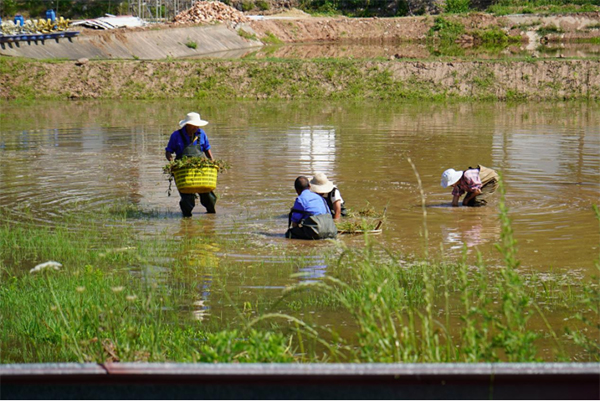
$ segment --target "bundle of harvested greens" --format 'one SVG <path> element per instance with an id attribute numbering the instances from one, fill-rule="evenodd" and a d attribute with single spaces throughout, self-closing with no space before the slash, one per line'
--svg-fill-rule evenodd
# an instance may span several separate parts
<path id="1" fill-rule="evenodd" d="M 222 172 L 230 168 L 230 165 L 226 162 L 222 160 L 214 160 L 203 157 L 188 157 L 184 156 L 183 158 L 169 162 L 166 166 L 163 167 L 163 172 L 166 174 L 172 174 L 176 171 L 183 168 L 192 168 L 201 169 L 205 167 L 212 167 L 217 168 L 218 172 Z"/>
<path id="2" fill-rule="evenodd" d="M 170 197 L 172 180 L 174 179 L 180 193 L 190 194 L 201 193 L 208 193 L 214 190 L 217 184 L 217 172 L 224 171 L 230 167 L 229 164 L 221 160 L 213 160 L 202 157 L 184 157 L 181 159 L 172 161 L 163 168 L 163 172 L 169 175 L 169 188 L 167 192 Z"/>
<path id="3" fill-rule="evenodd" d="M 339 234 L 355 234 L 367 232 L 372 233 L 381 233 L 381 228 L 385 220 L 385 214 L 388 207 L 384 208 L 383 214 L 377 213 L 373 207 L 369 203 L 366 207 L 355 212 L 350 211 L 349 216 L 340 221 L 336 222 Z"/>

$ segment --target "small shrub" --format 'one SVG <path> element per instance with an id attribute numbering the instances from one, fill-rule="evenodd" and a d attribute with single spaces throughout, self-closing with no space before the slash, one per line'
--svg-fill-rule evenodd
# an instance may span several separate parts
<path id="1" fill-rule="evenodd" d="M 258 9 L 262 11 L 265 11 L 270 9 L 270 6 L 268 2 L 264 0 L 257 0 L 255 4 Z"/>
<path id="2" fill-rule="evenodd" d="M 242 1 L 241 6 L 241 11 L 246 12 L 251 10 L 254 9 L 255 5 L 255 3 L 251 1 Z"/>
<path id="3" fill-rule="evenodd" d="M 560 28 L 554 25 L 550 25 L 546 26 L 543 26 L 538 29 L 537 32 L 540 36 L 545 36 L 549 34 L 558 34 L 563 32 L 564 31 Z"/>
<path id="4" fill-rule="evenodd" d="M 282 42 L 281 40 L 272 33 L 267 31 L 266 34 L 266 36 L 261 40 L 266 44 L 281 44 Z"/>
<path id="5" fill-rule="evenodd" d="M 444 10 L 447 13 L 465 13 L 469 12 L 470 8 L 470 0 L 447 0 L 445 5 Z"/>
<path id="6" fill-rule="evenodd" d="M 240 29 L 237 31 L 239 36 L 243 38 L 248 40 L 252 40 L 257 41 L 258 39 L 255 34 L 250 33 L 242 29 Z"/>
<path id="7" fill-rule="evenodd" d="M 464 33 L 465 28 L 461 23 L 457 22 L 450 21 L 442 17 L 437 17 L 434 21 L 433 25 L 428 33 L 428 37 L 436 37 L 442 41 L 447 42 L 454 42 L 458 37 Z"/>
<path id="8" fill-rule="evenodd" d="M 197 43 L 192 41 L 188 41 L 185 45 L 189 48 L 193 49 L 197 49 Z"/>
<path id="9" fill-rule="evenodd" d="M 585 26 L 585 28 L 584 29 L 588 31 L 596 30 L 600 30 L 600 23 L 595 23 L 597 24 L 592 24 Z"/>
<path id="10" fill-rule="evenodd" d="M 483 46 L 505 46 L 511 43 L 520 41 L 520 37 L 512 37 L 498 27 L 492 27 L 485 30 L 475 31 L 472 35 L 480 41 Z"/>

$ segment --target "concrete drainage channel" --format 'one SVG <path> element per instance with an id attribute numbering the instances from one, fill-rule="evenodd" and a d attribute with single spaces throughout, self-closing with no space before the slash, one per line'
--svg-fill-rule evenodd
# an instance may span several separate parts
<path id="1" fill-rule="evenodd" d="M 157 60 L 170 58 L 188 58 L 233 51 L 247 50 L 262 47 L 261 41 L 242 38 L 234 28 L 230 29 L 224 24 L 206 26 L 196 26 L 146 30 L 114 30 L 84 33 L 68 40 L 33 40 L 14 43 L 2 43 L 0 47 L 0 55 L 38 59 L 60 59 L 75 60 L 83 58 L 94 59 L 126 59 Z M 253 32 L 250 27 L 240 23 L 235 29 L 242 29 L 246 32 Z"/>
<path id="2" fill-rule="evenodd" d="M 169 363 L 116 363 L 94 364 L 58 363 L 54 364 L 12 364 L 0 365 L 0 399 L 408 399 L 600 399 L 600 363 L 492 363 L 470 364 L 191 364 Z"/>

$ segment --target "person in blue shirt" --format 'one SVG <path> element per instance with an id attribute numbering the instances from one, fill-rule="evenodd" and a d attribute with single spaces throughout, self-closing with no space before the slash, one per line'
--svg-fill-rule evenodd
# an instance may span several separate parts
<path id="1" fill-rule="evenodd" d="M 190 157 L 198 157 L 205 156 L 212 160 L 213 158 L 209 141 L 207 135 L 200 127 L 207 125 L 208 121 L 202 120 L 199 113 L 191 112 L 187 114 L 185 119 L 179 122 L 180 129 L 173 132 L 165 149 L 165 156 L 169 161 L 173 161 L 173 154 L 175 154 L 175 159 L 180 159 L 185 156 Z M 193 208 L 195 207 L 196 194 L 186 194 L 180 193 L 181 199 L 179 203 L 182 213 L 184 217 L 191 217 Z M 213 191 L 209 193 L 199 194 L 201 203 L 206 209 L 208 213 L 215 213 L 215 206 L 217 198 Z"/>
<path id="2" fill-rule="evenodd" d="M 310 190 L 310 182 L 306 176 L 300 176 L 295 179 L 294 187 L 298 195 L 289 215 L 289 228 L 285 235 L 287 238 L 302 239 L 313 239 L 336 238 L 337 230 L 333 221 L 330 210 L 325 200 L 319 195 Z M 318 232 L 316 234 L 305 222 L 312 216 L 318 216 L 325 215 L 320 219 Z"/>

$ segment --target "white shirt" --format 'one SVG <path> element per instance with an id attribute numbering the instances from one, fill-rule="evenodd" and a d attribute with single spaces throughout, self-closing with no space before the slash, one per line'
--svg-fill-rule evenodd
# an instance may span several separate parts
<path id="1" fill-rule="evenodd" d="M 343 199 L 341 196 L 340 191 L 336 188 L 334 188 L 334 191 L 332 197 L 331 196 L 332 204 L 333 204 L 337 201 L 341 201 L 341 203 L 344 203 Z"/>

